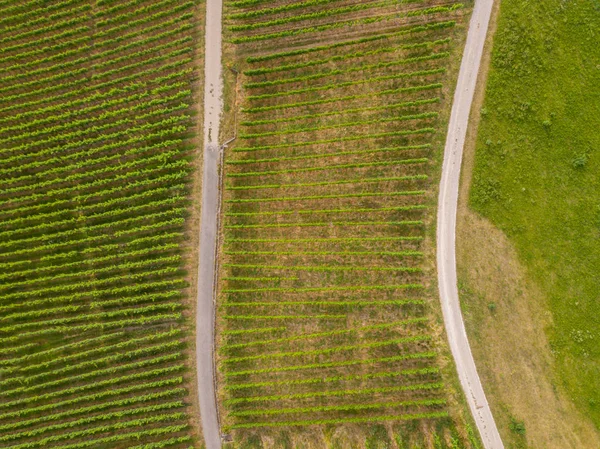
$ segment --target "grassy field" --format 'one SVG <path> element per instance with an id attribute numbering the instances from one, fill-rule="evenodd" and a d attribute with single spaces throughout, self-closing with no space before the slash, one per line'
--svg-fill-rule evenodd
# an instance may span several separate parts
<path id="1" fill-rule="evenodd" d="M 224 27 L 229 65 L 236 73 L 237 88 L 229 86 L 229 103 L 237 103 L 237 139 L 225 156 L 223 237 L 218 356 L 224 429 L 233 435 L 236 447 L 329 448 L 472 448 L 465 423 L 451 415 L 447 385 L 440 371 L 439 356 L 445 342 L 436 333 L 432 309 L 439 307 L 433 292 L 424 243 L 435 203 L 431 187 L 439 154 L 438 140 L 444 132 L 441 117 L 448 109 L 449 68 L 458 60 L 469 6 L 458 2 L 402 1 L 307 0 L 299 2 L 243 0 L 226 2 Z"/>
<path id="2" fill-rule="evenodd" d="M 571 412 L 567 405 L 544 423 L 531 414 L 525 420 L 525 435 L 515 440 L 515 448 L 528 441 L 534 447 L 597 447 L 600 424 L 600 326 L 597 318 L 600 312 L 598 299 L 600 263 L 600 162 L 598 158 L 600 143 L 597 127 L 600 123 L 600 76 L 598 70 L 600 51 L 596 44 L 600 25 L 600 2 L 578 0 L 566 2 L 556 0 L 526 2 L 503 0 L 492 55 L 485 100 L 481 111 L 470 200 L 470 207 L 501 231 L 489 231 L 503 247 L 514 247 L 514 263 L 504 264 L 477 286 L 465 286 L 465 297 L 474 298 L 475 293 L 487 297 L 494 311 L 489 319 L 491 325 L 519 310 L 516 331 L 531 336 L 530 347 L 518 348 L 502 335 L 489 335 L 484 324 L 476 331 L 510 345 L 515 354 L 538 348 L 532 356 L 539 364 L 530 364 L 531 371 L 546 376 L 550 396 L 564 393 L 579 409 Z M 560 429 L 563 424 L 596 428 L 589 438 L 582 432 L 564 440 L 558 435 L 544 443 L 530 440 L 527 428 L 536 434 L 546 427 L 548 436 L 556 432 L 549 424 L 553 418 Z M 518 288 L 497 289 L 504 278 L 516 279 Z M 529 389 L 534 379 L 519 384 L 515 379 L 510 387 Z M 465 257 L 464 268 L 471 266 L 477 256 Z M 484 240 L 473 248 L 489 249 Z M 516 407 L 507 406 L 504 412 L 508 417 Z M 489 311 L 472 311 L 477 314 L 490 316 Z M 499 295 L 495 299 L 489 294 L 493 290 Z M 472 232 L 464 238 L 472 239 L 476 233 Z M 495 254 L 511 254 L 513 249 Z M 525 308 L 519 301 L 532 303 Z M 483 363 L 489 363 L 482 351 Z M 525 412 L 515 419 L 525 419 Z"/>
<path id="3" fill-rule="evenodd" d="M 196 448 L 199 439 L 192 425 L 187 382 L 193 380 L 185 356 L 187 336 L 184 302 L 187 292 L 184 240 L 194 136 L 193 85 L 200 6 L 197 1 L 112 0 L 0 0 L 0 446 L 7 448 Z"/>

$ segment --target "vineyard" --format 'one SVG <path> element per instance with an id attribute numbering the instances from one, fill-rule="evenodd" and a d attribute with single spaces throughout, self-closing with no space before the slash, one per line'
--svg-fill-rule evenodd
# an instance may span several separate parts
<path id="1" fill-rule="evenodd" d="M 187 330 L 184 301 L 188 293 L 185 266 L 187 256 L 183 244 L 192 170 L 194 125 L 193 90 L 200 6 L 197 1 L 155 0 L 0 0 L 0 448 L 128 448 L 145 449 L 198 447 L 199 438 L 192 426 L 186 352 Z"/>
<path id="2" fill-rule="evenodd" d="M 295 1 L 237 0 L 226 2 L 224 26 L 237 105 L 237 139 L 225 156 L 218 360 L 223 426 L 243 448 L 278 447 L 325 447 L 464 448 L 479 447 L 469 426 L 457 419 L 449 403 L 449 388 L 440 369 L 440 339 L 431 310 L 439 306 L 431 288 L 430 254 L 426 242 L 432 215 L 436 169 L 454 71 L 460 52 L 470 3 L 433 0 L 311 0 Z"/>

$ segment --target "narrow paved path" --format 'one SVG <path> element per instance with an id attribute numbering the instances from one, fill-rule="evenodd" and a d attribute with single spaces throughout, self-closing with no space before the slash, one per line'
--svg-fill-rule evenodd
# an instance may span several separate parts
<path id="1" fill-rule="evenodd" d="M 200 241 L 198 284 L 198 297 L 196 317 L 196 357 L 198 381 L 198 393 L 203 434 L 207 449 L 221 449 L 221 441 L 216 400 L 214 363 L 215 277 L 218 224 L 219 197 L 219 180 L 218 171 L 222 151 L 218 142 L 220 117 L 222 109 L 221 36 L 222 16 L 222 0 L 207 0 L 205 43 L 205 81 L 204 104 L 204 141 Z"/>
<path id="2" fill-rule="evenodd" d="M 438 207 L 437 242 L 438 281 L 445 326 L 461 384 L 484 445 L 485 449 L 504 449 L 503 445 L 479 378 L 468 341 L 460 308 L 457 285 L 455 246 L 455 233 L 459 183 L 463 149 L 474 92 L 493 4 L 493 0 L 476 0 L 470 24 L 454 97 L 444 155 Z"/>

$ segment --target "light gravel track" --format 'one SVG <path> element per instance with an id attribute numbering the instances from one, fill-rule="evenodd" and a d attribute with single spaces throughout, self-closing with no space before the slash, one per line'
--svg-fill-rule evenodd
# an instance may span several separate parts
<path id="1" fill-rule="evenodd" d="M 219 184 L 219 167 L 222 157 L 222 149 L 218 142 L 220 121 L 223 103 L 222 98 L 223 87 L 221 61 L 222 19 L 222 0 L 207 0 L 206 7 L 204 117 L 204 141 L 199 264 L 198 281 L 198 295 L 196 313 L 196 358 L 198 382 L 198 393 L 203 435 L 207 449 L 221 449 L 221 443 L 215 385 L 214 348 L 215 304 L 215 279 L 219 205 L 220 201 Z"/>
<path id="2" fill-rule="evenodd" d="M 455 245 L 456 237 L 455 233 L 461 163 L 463 150 L 470 113 L 493 4 L 493 0 L 476 0 L 470 24 L 454 97 L 445 148 L 439 194 L 437 224 L 437 258 L 439 291 L 445 325 L 451 351 L 453 355 L 461 384 L 485 449 L 504 449 L 503 445 L 478 375 L 467 337 L 459 301 L 457 283 Z"/>

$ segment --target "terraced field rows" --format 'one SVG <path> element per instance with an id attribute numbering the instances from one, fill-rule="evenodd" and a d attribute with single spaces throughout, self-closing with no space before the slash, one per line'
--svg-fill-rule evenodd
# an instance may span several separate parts
<path id="1" fill-rule="evenodd" d="M 182 243 L 187 206 L 193 128 L 192 93 L 194 46 L 199 10 L 197 2 L 168 0 L 54 0 L 0 1 L 0 448 L 60 447 L 69 449 L 92 447 L 179 448 L 196 447 L 188 413 L 185 350 L 186 338 L 182 302 L 186 286 Z"/>
<path id="2" fill-rule="evenodd" d="M 440 132 L 440 109 L 448 105 L 443 91 L 449 78 L 448 71 L 467 8 L 462 3 L 418 0 L 400 1 L 305 0 L 297 2 L 243 0 L 226 2 L 228 41 L 234 44 L 236 69 L 241 71 L 241 112 L 237 142 L 225 156 L 223 282 L 220 307 L 222 331 L 219 352 L 226 427 L 251 447 L 260 447 L 257 437 L 312 425 L 327 425 L 320 430 L 331 436 L 340 425 L 366 434 L 373 424 L 384 423 L 386 438 L 395 435 L 399 447 L 471 447 L 465 431 L 460 438 L 447 405 L 447 390 L 439 370 L 437 341 L 432 333 L 428 279 L 424 269 L 423 239 L 431 202 L 429 190 L 435 135 Z"/>

